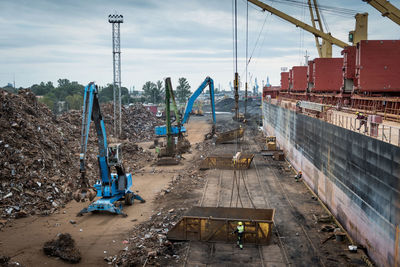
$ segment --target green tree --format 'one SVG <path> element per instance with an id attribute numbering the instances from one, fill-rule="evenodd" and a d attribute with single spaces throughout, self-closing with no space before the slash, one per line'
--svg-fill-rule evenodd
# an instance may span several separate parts
<path id="1" fill-rule="evenodd" d="M 32 92 L 36 95 L 42 96 L 53 91 L 54 90 L 54 86 L 52 82 L 50 81 L 46 82 L 48 83 L 41 82 L 40 84 L 35 84 L 31 86 L 31 88 Z"/>
<path id="2" fill-rule="evenodd" d="M 183 78 L 179 78 L 178 83 L 178 85 L 176 89 L 176 95 L 177 99 L 180 103 L 184 103 L 188 100 L 187 99 L 191 94 L 190 88 L 191 88 L 187 80 L 188 79 L 181 77 Z"/>
<path id="3" fill-rule="evenodd" d="M 126 105 L 130 103 L 131 99 L 130 95 L 128 94 L 129 95 L 125 95 L 121 96 L 121 101 L 122 105 Z M 122 94 L 122 91 L 121 92 Z"/>
<path id="4" fill-rule="evenodd" d="M 18 90 L 14 88 L 13 85 L 9 84 L 8 84 L 2 88 L 0 88 L 1 89 L 2 89 L 9 92 L 14 93 L 18 92 L 16 91 Z"/>
<path id="5" fill-rule="evenodd" d="M 100 87 L 99 92 L 99 98 L 100 102 L 104 103 L 105 102 L 113 101 L 113 85 L 108 83 L 106 87 Z"/>
<path id="6" fill-rule="evenodd" d="M 100 102 L 104 103 L 105 102 L 113 101 L 113 93 L 114 89 L 113 88 L 113 84 L 107 84 L 107 86 L 99 89 L 99 98 Z M 121 101 L 124 105 L 125 104 L 129 103 L 129 90 L 125 87 L 121 87 Z"/>
<path id="7" fill-rule="evenodd" d="M 49 93 L 47 94 L 41 98 L 39 98 L 39 102 L 41 102 L 45 104 L 49 109 L 53 111 L 55 106 L 55 103 L 58 101 L 53 93 Z"/>
<path id="8" fill-rule="evenodd" d="M 59 79 L 58 81 L 58 85 L 54 93 L 58 100 L 61 101 L 65 100 L 66 97 L 70 95 L 79 94 L 83 95 L 84 90 L 84 86 L 75 81 L 71 82 L 67 79 Z"/>
<path id="9" fill-rule="evenodd" d="M 67 96 L 65 100 L 68 104 L 68 108 L 71 109 L 80 110 L 82 108 L 83 102 L 83 96 L 79 94 L 73 94 L 75 95 L 71 95 Z"/>
<path id="10" fill-rule="evenodd" d="M 143 91 L 143 96 L 146 98 L 147 102 L 153 103 L 157 104 L 163 101 L 164 97 L 164 89 L 162 81 L 157 81 L 157 84 L 154 83 L 150 81 L 149 81 L 144 84 L 142 89 Z"/>

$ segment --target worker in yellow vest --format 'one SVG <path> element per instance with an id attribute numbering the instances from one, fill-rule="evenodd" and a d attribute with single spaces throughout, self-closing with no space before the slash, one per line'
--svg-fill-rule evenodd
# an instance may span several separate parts
<path id="1" fill-rule="evenodd" d="M 238 222 L 238 224 L 236 230 L 232 233 L 237 233 L 237 236 L 238 240 L 237 241 L 237 245 L 241 248 L 239 249 L 243 249 L 243 240 L 244 230 L 244 226 L 242 222 Z"/>

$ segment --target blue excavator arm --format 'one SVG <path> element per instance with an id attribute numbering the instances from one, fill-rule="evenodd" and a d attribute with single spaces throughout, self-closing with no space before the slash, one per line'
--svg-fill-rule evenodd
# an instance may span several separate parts
<path id="1" fill-rule="evenodd" d="M 216 122 L 215 105 L 214 84 L 213 79 L 207 76 L 206 78 L 201 84 L 198 88 L 191 96 L 188 101 L 186 105 L 184 114 L 183 118 L 181 122 L 178 122 L 178 126 L 172 126 L 172 127 L 171 131 L 173 135 L 178 135 L 179 133 L 186 132 L 186 128 L 184 126 L 185 123 L 187 123 L 195 101 L 207 86 L 209 86 L 211 104 L 213 120 L 213 122 L 214 126 Z M 163 136 L 167 135 L 166 126 L 158 126 L 156 127 L 155 128 L 155 134 L 158 136 Z"/>
<path id="2" fill-rule="evenodd" d="M 110 169 L 107 163 L 107 140 L 105 127 L 103 119 L 101 114 L 99 101 L 98 96 L 98 89 L 96 85 L 92 82 L 85 87 L 84 96 L 83 112 L 82 121 L 81 143 L 80 158 L 80 171 L 82 178 L 81 180 L 85 182 L 86 187 L 88 187 L 87 180 L 85 176 L 86 171 L 85 164 L 87 149 L 87 145 L 88 141 L 91 121 L 95 122 L 94 123 L 97 136 L 98 144 L 99 151 L 98 158 L 101 180 L 104 182 L 110 182 Z"/>
<path id="3" fill-rule="evenodd" d="M 215 125 L 216 121 L 215 109 L 214 88 L 214 84 L 213 80 L 209 77 L 206 77 L 206 78 L 198 88 L 191 96 L 188 101 L 186 105 L 184 116 L 181 123 L 182 125 L 186 123 L 188 120 L 193 107 L 194 102 L 207 86 L 208 85 L 209 86 L 210 94 L 211 106 L 212 110 L 213 122 Z"/>

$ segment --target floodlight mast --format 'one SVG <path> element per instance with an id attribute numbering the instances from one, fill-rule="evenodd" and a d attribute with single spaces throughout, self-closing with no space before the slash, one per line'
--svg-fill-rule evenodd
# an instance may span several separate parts
<path id="1" fill-rule="evenodd" d="M 121 100 L 121 62 L 120 39 L 120 24 L 123 23 L 123 15 L 113 14 L 108 16 L 108 20 L 112 25 L 112 33 L 113 55 L 113 88 L 114 124 L 114 136 L 120 138 L 122 131 L 122 123 Z"/>

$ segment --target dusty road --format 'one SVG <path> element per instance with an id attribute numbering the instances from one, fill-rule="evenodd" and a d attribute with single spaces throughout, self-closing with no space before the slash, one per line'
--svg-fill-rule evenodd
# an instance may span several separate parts
<path id="1" fill-rule="evenodd" d="M 148 201 L 144 204 L 136 203 L 132 206 L 124 207 L 124 212 L 129 215 L 125 217 L 102 213 L 92 214 L 87 214 L 82 217 L 75 216 L 83 208 L 89 203 L 82 203 L 70 202 L 56 214 L 45 217 L 35 216 L 16 220 L 0 231 L 0 255 L 8 255 L 14 260 L 26 266 L 71 266 L 60 260 L 48 257 L 42 251 L 43 244 L 47 241 L 54 238 L 58 233 L 70 233 L 74 239 L 82 255 L 82 260 L 77 266 L 105 266 L 104 257 L 116 254 L 127 246 L 124 242 L 128 237 L 128 233 L 133 226 L 149 219 L 153 212 L 155 205 L 153 201 L 156 195 L 170 182 L 174 175 L 174 171 L 182 169 L 190 165 L 194 154 L 187 154 L 181 165 L 164 167 L 148 165 L 134 173 L 133 190 L 138 190 L 140 195 Z M 192 119 L 187 126 L 189 140 L 192 146 L 204 140 L 204 135 L 212 128 L 204 119 L 200 120 Z M 138 144 L 147 148 L 149 143 Z M 74 220 L 76 224 L 71 224 L 69 220 Z"/>

